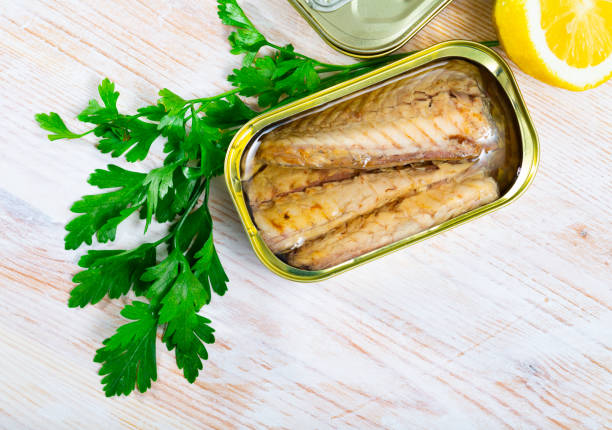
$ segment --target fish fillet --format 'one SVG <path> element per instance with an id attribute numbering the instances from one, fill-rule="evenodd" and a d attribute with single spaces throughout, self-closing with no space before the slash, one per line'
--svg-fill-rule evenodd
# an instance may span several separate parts
<path id="1" fill-rule="evenodd" d="M 375 172 L 364 171 L 359 175 L 343 181 L 333 182 L 316 187 L 309 188 L 302 192 L 288 194 L 268 203 L 252 209 L 253 218 L 261 233 L 263 239 L 274 253 L 282 253 L 300 246 L 305 242 L 322 235 L 354 217 L 365 214 L 383 205 L 407 195 L 422 191 L 433 184 L 452 179 L 466 172 L 473 164 L 468 162 L 456 164 L 450 163 L 441 163 L 418 168 L 391 169 Z"/>
<path id="2" fill-rule="evenodd" d="M 469 178 L 461 183 L 452 182 L 444 184 L 386 206 L 370 214 L 353 219 L 321 238 L 306 244 L 288 255 L 288 263 L 295 267 L 316 270 L 330 267 L 397 241 L 432 227 L 466 212 L 495 200 L 498 196 L 497 185 L 493 178 Z"/>
<path id="3" fill-rule="evenodd" d="M 401 79 L 277 128 L 263 136 L 256 158 L 262 163 L 279 165 L 318 168 L 377 168 L 404 165 L 415 161 L 464 159 L 478 156 L 483 148 L 489 148 L 495 143 L 497 132 L 487 106 L 486 96 L 479 85 L 481 78 L 480 73 L 476 67 L 464 61 L 454 60 L 444 66 L 428 70 L 419 77 Z"/>
<path id="4" fill-rule="evenodd" d="M 245 183 L 244 187 L 249 200 L 249 203 L 252 207 L 261 205 L 263 203 L 290 193 L 299 192 L 311 187 L 322 185 L 329 182 L 344 180 L 356 176 L 360 171 L 353 169 L 320 169 L 292 168 L 270 165 L 261 170 L 249 181 Z"/>

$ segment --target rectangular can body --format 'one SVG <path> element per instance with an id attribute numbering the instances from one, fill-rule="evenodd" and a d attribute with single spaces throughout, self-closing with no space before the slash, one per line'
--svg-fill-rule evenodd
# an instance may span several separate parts
<path id="1" fill-rule="evenodd" d="M 364 75 L 337 85 L 256 117 L 239 130 L 229 147 L 225 164 L 225 177 L 227 186 L 254 251 L 263 264 L 275 273 L 290 280 L 306 282 L 322 280 L 465 223 L 508 204 L 518 198 L 529 186 L 536 173 L 539 157 L 539 148 L 537 135 L 515 80 L 509 67 L 501 57 L 492 50 L 478 43 L 465 41 L 452 41 L 442 43 Z M 508 136 L 504 153 L 508 164 L 496 170 L 499 194 L 495 200 L 453 217 L 416 233 L 329 267 L 308 270 L 291 265 L 274 253 L 264 239 L 254 219 L 253 213 L 246 196 L 244 170 L 245 159 L 249 156 L 249 149 L 263 135 L 278 126 L 326 109 L 344 100 L 348 100 L 401 79 L 410 79 L 411 75 L 443 63 L 458 60 L 477 66 L 487 76 L 489 92 L 502 105 L 494 114 L 503 118 L 505 125 L 504 136 Z"/>

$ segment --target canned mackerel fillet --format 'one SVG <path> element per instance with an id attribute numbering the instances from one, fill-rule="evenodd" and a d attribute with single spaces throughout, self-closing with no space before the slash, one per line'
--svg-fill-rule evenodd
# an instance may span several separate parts
<path id="1" fill-rule="evenodd" d="M 253 119 L 237 133 L 228 150 L 225 167 L 226 182 L 255 253 L 266 266 L 278 275 L 297 281 L 321 280 L 464 223 L 510 203 L 525 191 L 535 175 L 539 156 L 538 139 L 521 95 L 508 65 L 493 51 L 477 43 L 454 40 L 440 44 L 372 72 L 294 102 Z"/>
<path id="2" fill-rule="evenodd" d="M 334 48 L 348 55 L 363 58 L 375 57 L 385 55 L 401 47 L 437 14 L 453 0 L 288 0 L 326 42 Z"/>

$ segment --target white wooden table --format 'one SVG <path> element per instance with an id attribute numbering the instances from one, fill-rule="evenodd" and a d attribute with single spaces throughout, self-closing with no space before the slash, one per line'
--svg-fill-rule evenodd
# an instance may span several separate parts
<path id="1" fill-rule="evenodd" d="M 66 308 L 79 253 L 63 251 L 64 228 L 72 201 L 93 190 L 84 182 L 89 173 L 111 161 L 92 146 L 93 140 L 49 143 L 33 121 L 34 113 L 54 110 L 71 120 L 95 94 L 96 84 L 106 76 L 117 83 L 124 112 L 155 101 L 158 89 L 167 87 L 186 97 L 206 96 L 229 88 L 224 78 L 240 60 L 230 54 L 225 40 L 229 30 L 218 22 L 214 0 L 0 0 L 0 296 L 0 429 L 53 429 L 332 428 L 464 429 L 531 428 L 612 429 L 612 83 L 585 93 L 572 93 L 547 86 L 514 69 L 542 141 L 542 160 L 536 181 L 524 197 L 503 210 L 324 283 L 302 286 L 271 275 L 253 255 L 221 179 L 214 183 L 212 200 L 217 246 L 231 281 L 228 294 L 206 308 L 218 335 L 203 373 L 192 386 L 177 371 L 172 354 L 158 348 L 159 378 L 147 394 L 105 399 L 92 358 L 101 341 L 121 324 L 120 303 L 106 301 L 79 311 Z M 245 0 L 240 2 L 267 37 L 280 43 L 293 42 L 299 51 L 333 63 L 352 61 L 330 50 L 284 0 Z M 491 18 L 492 0 L 457 0 L 403 49 L 410 50 L 452 38 L 495 39 Z M 135 244 L 141 234 L 128 226 L 119 232 Z M 161 163 L 159 148 L 145 168 Z"/>

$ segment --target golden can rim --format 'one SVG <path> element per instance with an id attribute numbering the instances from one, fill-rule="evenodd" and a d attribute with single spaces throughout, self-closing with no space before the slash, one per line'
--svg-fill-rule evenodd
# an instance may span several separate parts
<path id="1" fill-rule="evenodd" d="M 256 255 L 267 268 L 281 277 L 297 282 L 312 282 L 324 280 L 383 256 L 391 252 L 399 250 L 506 206 L 522 195 L 531 184 L 536 174 L 540 156 L 538 136 L 522 96 L 510 67 L 495 51 L 479 43 L 460 40 L 441 43 L 397 61 L 381 67 L 371 72 L 336 85 L 253 118 L 238 131 L 230 144 L 225 161 L 225 181 L 250 243 Z M 508 98 L 519 127 L 522 151 L 522 158 L 518 177 L 508 191 L 496 200 L 424 231 L 327 269 L 312 271 L 298 269 L 288 265 L 271 252 L 261 237 L 251 217 L 243 194 L 240 169 L 243 152 L 256 134 L 269 125 L 407 72 L 437 60 L 453 59 L 457 58 L 467 60 L 486 68 L 502 87 Z"/>
<path id="2" fill-rule="evenodd" d="M 436 8 L 421 17 L 416 25 L 407 26 L 403 33 L 390 43 L 383 45 L 376 49 L 367 50 L 363 50 L 342 41 L 331 35 L 319 21 L 314 14 L 319 12 L 307 10 L 298 0 L 288 0 L 289 2 L 303 18 L 309 24 L 328 46 L 341 53 L 352 57 L 365 59 L 381 57 L 389 54 L 397 50 L 407 43 L 417 33 L 454 0 L 443 0 L 438 4 Z"/>

